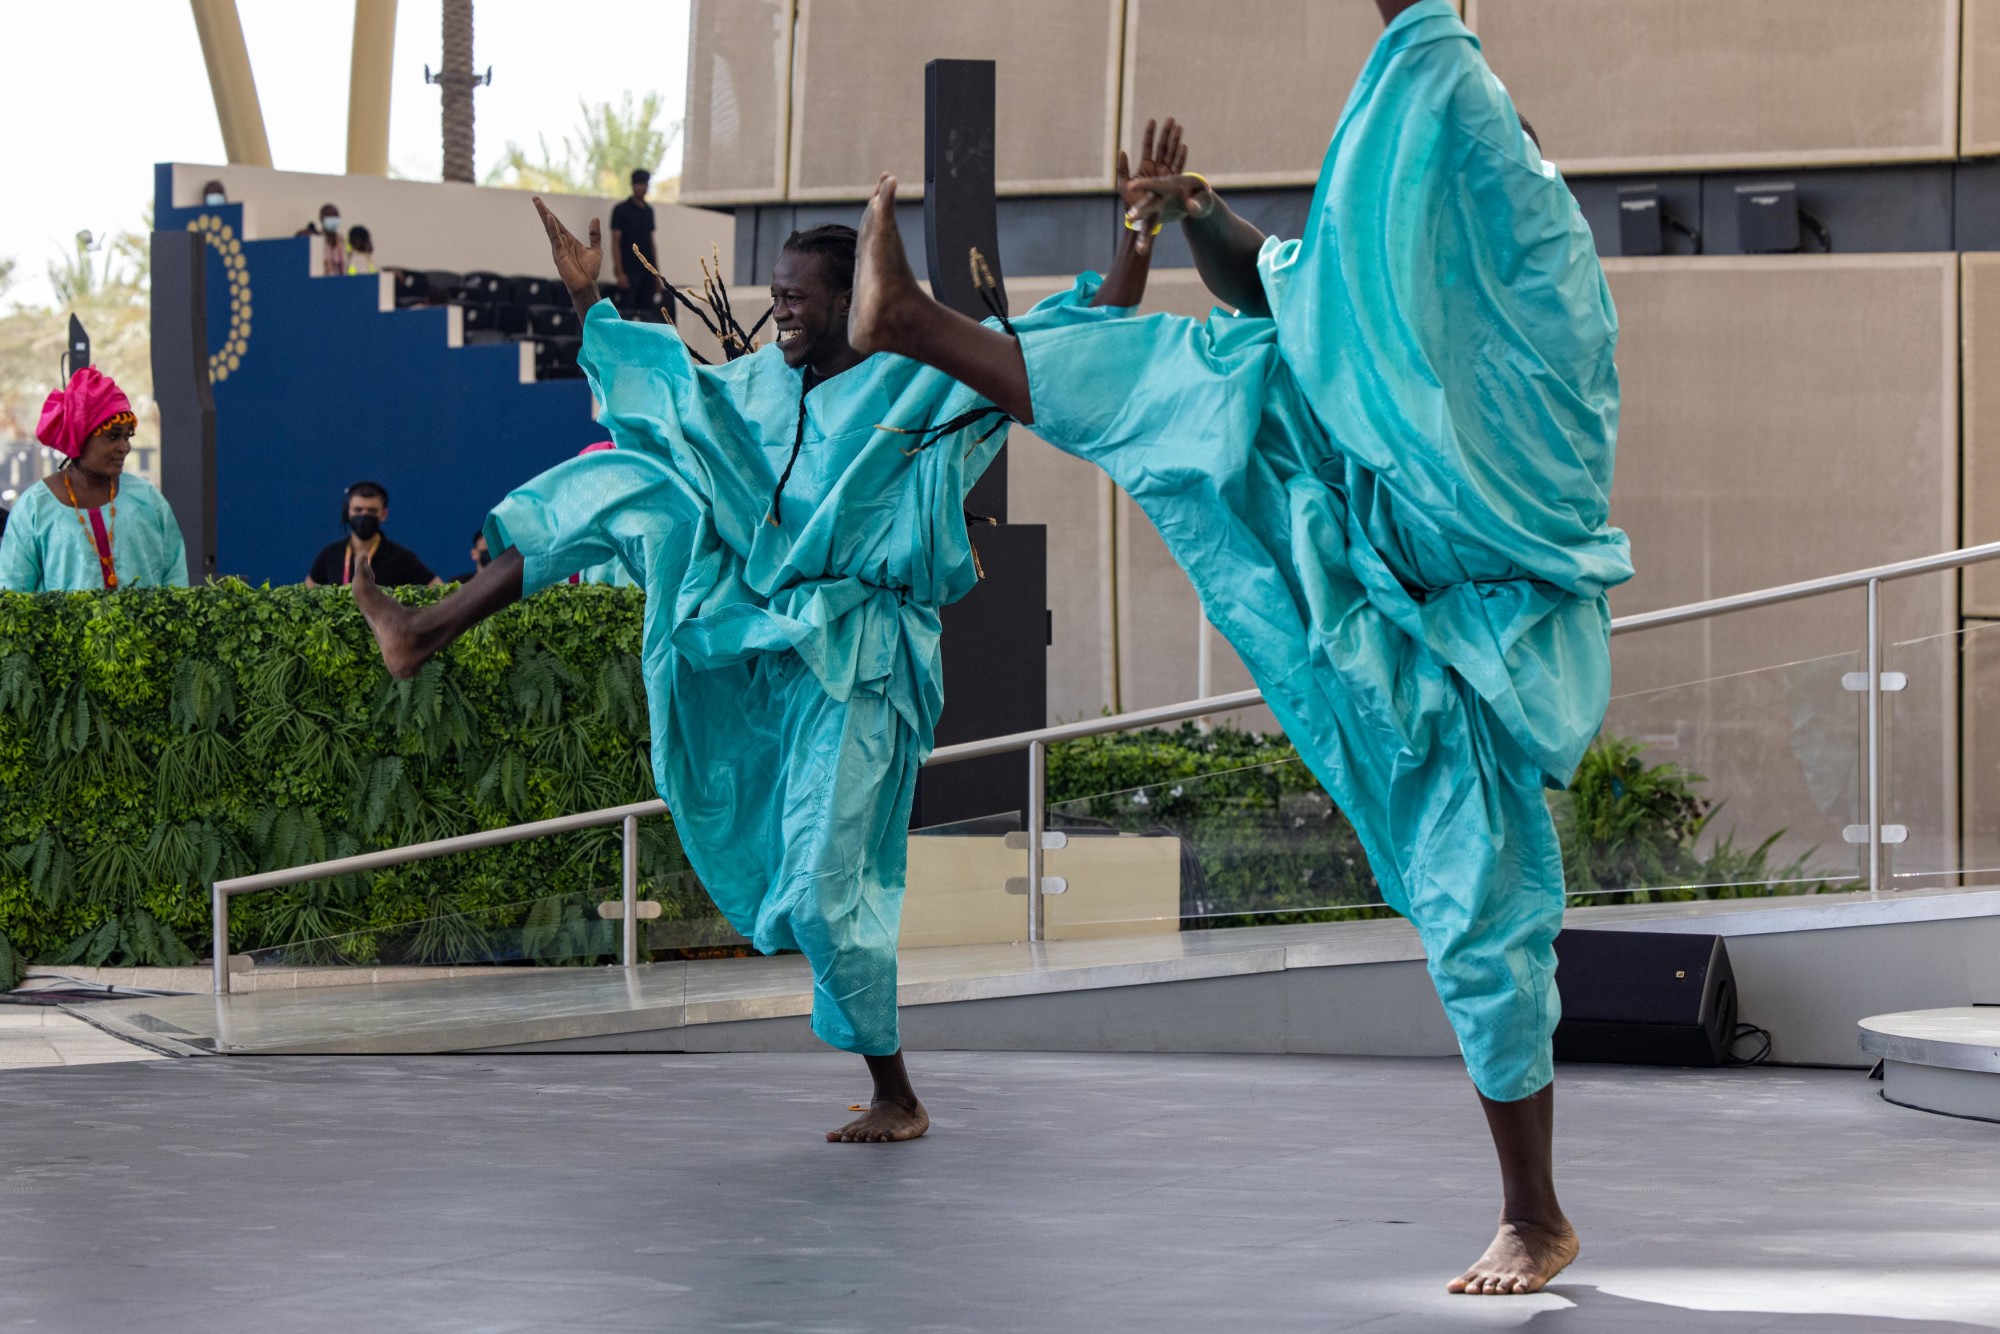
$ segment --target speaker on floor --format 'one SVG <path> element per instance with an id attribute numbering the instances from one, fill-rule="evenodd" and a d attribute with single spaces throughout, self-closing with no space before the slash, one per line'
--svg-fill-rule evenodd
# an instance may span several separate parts
<path id="1" fill-rule="evenodd" d="M 1554 1036 L 1554 1054 L 1557 1061 L 1713 1067 L 1722 1064 L 1738 1024 L 1737 989 L 1724 938 L 1711 935 L 1617 931 L 1564 930 L 1556 937 L 1557 979 L 1563 1014 Z"/>

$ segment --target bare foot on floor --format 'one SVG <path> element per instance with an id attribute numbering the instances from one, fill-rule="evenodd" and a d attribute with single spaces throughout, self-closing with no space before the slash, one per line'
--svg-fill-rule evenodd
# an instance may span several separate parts
<path id="1" fill-rule="evenodd" d="M 863 1115 L 837 1130 L 825 1133 L 827 1142 L 854 1143 L 884 1143 L 910 1140 L 924 1135 L 930 1125 L 926 1110 L 920 1102 L 907 1106 L 895 1101 L 875 1101 Z"/>
<path id="2" fill-rule="evenodd" d="M 856 272 L 849 317 L 848 342 L 859 352 L 896 351 L 896 336 L 903 321 L 898 316 L 910 300 L 924 297 L 907 260 L 894 214 L 897 183 L 893 175 L 883 175 L 865 213 L 858 241 Z"/>
<path id="3" fill-rule="evenodd" d="M 415 676 L 429 656 L 420 646 L 410 622 L 414 613 L 380 588 L 375 581 L 371 562 L 365 557 L 357 562 L 352 575 L 351 588 L 358 607 L 374 634 L 382 653 L 384 664 L 395 679 L 408 679 Z"/>
<path id="4" fill-rule="evenodd" d="M 1564 1218 L 1557 1229 L 1502 1221 L 1494 1240 L 1476 1263 L 1447 1287 L 1450 1292 L 1476 1295 L 1521 1295 L 1539 1292 L 1578 1256 L 1580 1245 L 1574 1230 Z"/>

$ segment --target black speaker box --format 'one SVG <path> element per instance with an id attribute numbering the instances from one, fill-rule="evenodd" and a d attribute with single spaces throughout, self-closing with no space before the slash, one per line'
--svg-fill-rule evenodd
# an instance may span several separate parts
<path id="1" fill-rule="evenodd" d="M 1557 1061 L 1713 1067 L 1722 1064 L 1739 1020 L 1736 986 L 1725 942 L 1721 936 L 1672 933 L 1564 930 L 1556 937 L 1557 979 L 1563 1014 L 1554 1036 L 1554 1054 Z"/>

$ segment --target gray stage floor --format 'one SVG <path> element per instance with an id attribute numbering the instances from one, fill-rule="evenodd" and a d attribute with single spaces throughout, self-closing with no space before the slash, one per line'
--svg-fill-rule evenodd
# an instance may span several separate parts
<path id="1" fill-rule="evenodd" d="M 865 1089 L 856 1060 L 835 1055 L 312 1057 L 170 1061 L 0 1073 L 0 1329 L 111 1331 L 933 1330 L 1270 1330 L 1795 1331 L 1799 1334 L 2000 1329 L 2000 1128 L 1888 1107 L 1857 1073 L 1565 1069 L 1559 1098 L 1563 1184 L 1585 1253 L 1551 1293 L 1524 1299 L 1450 1298 L 1441 1285 L 1485 1243 L 1495 1203 L 1492 1165 L 1472 1097 L 1456 1062 L 1315 1057 L 922 1055 L 916 1072 L 937 1124 L 930 1139 L 908 1146 L 833 1146 L 816 1140 Z"/>

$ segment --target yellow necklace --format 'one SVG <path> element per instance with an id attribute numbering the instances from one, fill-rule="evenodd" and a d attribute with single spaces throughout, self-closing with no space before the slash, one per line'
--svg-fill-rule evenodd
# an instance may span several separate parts
<path id="1" fill-rule="evenodd" d="M 97 548 L 95 536 L 78 500 L 66 470 L 62 475 L 69 503 L 99 560 L 105 588 L 114 591 L 119 585 L 114 563 L 117 484 L 113 480 L 107 514 L 105 547 L 101 550 Z"/>

